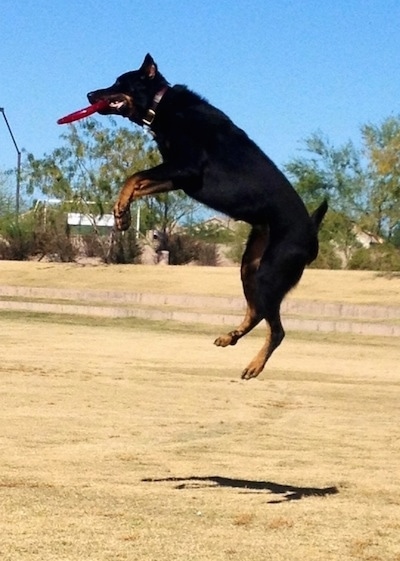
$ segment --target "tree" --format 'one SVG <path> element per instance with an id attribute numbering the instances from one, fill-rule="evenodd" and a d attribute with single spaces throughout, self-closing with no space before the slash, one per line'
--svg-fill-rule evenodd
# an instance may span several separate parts
<path id="1" fill-rule="evenodd" d="M 178 224 L 191 224 L 193 217 L 200 205 L 187 196 L 183 191 L 175 191 L 150 197 L 146 197 L 137 201 L 136 206 L 137 212 L 140 205 L 141 211 L 141 227 L 144 231 L 157 229 L 168 235 L 174 232 Z"/>
<path id="2" fill-rule="evenodd" d="M 362 127 L 362 135 L 365 147 L 365 154 L 368 160 L 369 184 L 369 208 L 365 217 L 365 221 L 370 231 L 379 236 L 385 237 L 391 241 L 395 241 L 400 226 L 400 117 L 389 117 L 379 126 L 369 124 Z"/>
<path id="3" fill-rule="evenodd" d="M 150 136 L 142 131 L 123 127 L 117 127 L 114 119 L 108 119 L 109 126 L 104 126 L 94 119 L 88 119 L 69 127 L 61 136 L 64 145 L 39 159 L 32 154 L 28 154 L 23 171 L 24 181 L 29 195 L 38 194 L 47 198 L 55 198 L 64 203 L 65 208 L 82 212 L 101 215 L 111 211 L 113 203 L 125 179 L 130 175 L 140 170 L 156 165 L 160 160 L 160 156 Z M 152 198 L 145 198 L 137 203 L 136 209 L 140 205 L 142 220 L 145 229 L 160 228 L 166 231 L 174 228 L 176 222 L 194 211 L 195 203 L 180 192 L 172 192 Z"/>
<path id="4" fill-rule="evenodd" d="M 355 244 L 354 223 L 359 221 L 364 211 L 363 203 L 366 181 L 366 175 L 362 165 L 361 156 L 351 141 L 338 148 L 333 147 L 328 140 L 320 133 L 315 133 L 305 140 L 306 157 L 294 159 L 285 166 L 286 171 L 292 180 L 296 189 L 311 212 L 316 208 L 325 197 L 329 202 L 329 211 L 323 222 L 319 236 L 320 242 L 320 252 L 319 257 L 315 265 L 321 267 L 338 268 L 341 260 L 335 257 L 335 252 L 342 256 L 344 262 L 348 262 L 351 247 Z"/>
<path id="5" fill-rule="evenodd" d="M 351 141 L 336 149 L 320 132 L 312 135 L 304 140 L 307 157 L 297 158 L 287 164 L 285 168 L 289 176 L 294 180 L 295 186 L 300 195 L 308 206 L 315 207 L 326 197 L 329 201 L 330 208 L 337 212 L 346 214 L 350 218 L 356 220 L 364 209 L 363 201 L 365 192 L 366 174 L 363 168 L 361 155 Z"/>
<path id="6" fill-rule="evenodd" d="M 15 202 L 11 193 L 11 189 L 9 183 L 9 174 L 5 172 L 0 172 L 0 219 L 13 213 L 15 209 Z"/>
<path id="7" fill-rule="evenodd" d="M 310 208 L 315 207 L 323 196 L 328 196 L 331 213 L 324 222 L 322 229 L 322 239 L 329 225 L 329 234 L 340 249 L 344 250 L 353 244 L 355 223 L 361 228 L 390 242 L 397 243 L 400 226 L 400 123 L 400 117 L 390 117 L 378 125 L 365 125 L 361 127 L 362 144 L 358 150 L 351 141 L 336 149 L 321 133 L 314 134 L 305 140 L 306 157 L 297 158 L 287 164 L 286 169 L 299 193 Z M 331 220 L 332 212 L 336 214 L 335 220 Z"/>

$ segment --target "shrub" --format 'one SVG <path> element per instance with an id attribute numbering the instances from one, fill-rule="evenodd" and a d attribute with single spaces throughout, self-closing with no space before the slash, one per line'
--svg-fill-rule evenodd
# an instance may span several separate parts
<path id="1" fill-rule="evenodd" d="M 191 236 L 187 235 L 172 234 L 168 239 L 167 245 L 167 249 L 169 252 L 169 263 L 172 265 L 182 265 L 194 262 L 199 265 L 208 266 L 216 266 L 218 263 L 217 251 L 216 244 L 204 242 L 204 241 L 196 239 Z"/>
<path id="2" fill-rule="evenodd" d="M 64 217 L 59 213 L 53 213 L 49 212 L 46 216 L 45 222 L 33 212 L 20 217 L 17 222 L 13 216 L 3 220 L 0 229 L 1 238 L 0 249 L 0 258 L 14 260 L 26 260 L 31 257 L 37 256 L 41 259 L 46 256 L 53 260 L 68 262 L 74 260 L 76 252 L 70 240 Z"/>
<path id="3" fill-rule="evenodd" d="M 114 233 L 111 239 L 110 246 L 106 260 L 108 263 L 123 264 L 133 264 L 139 262 L 142 251 L 136 239 L 136 230 L 130 229 L 124 232 L 114 232 Z"/>
<path id="4" fill-rule="evenodd" d="M 2 238 L 0 246 L 0 255 L 2 259 L 17 260 L 26 260 L 31 254 L 34 248 L 34 240 L 32 230 L 27 224 L 21 221 L 17 222 L 13 219 L 10 219 L 3 222 L 1 229 L 1 234 Z"/>
<path id="5" fill-rule="evenodd" d="M 349 261 L 348 268 L 352 270 L 358 269 L 359 270 L 393 271 L 400 271 L 400 250 L 389 244 L 383 244 L 366 248 L 362 248 L 355 250 Z"/>
<path id="6" fill-rule="evenodd" d="M 235 229 L 233 233 L 232 239 L 228 246 L 229 248 L 227 252 L 226 251 L 226 256 L 234 262 L 240 264 L 242 259 L 242 256 L 245 250 L 246 245 L 251 229 L 251 227 L 246 223 L 242 222 L 238 222 Z"/>
<path id="7" fill-rule="evenodd" d="M 325 269 L 342 269 L 342 262 L 338 254 L 336 249 L 333 244 L 329 241 L 321 241 L 319 244 L 319 252 L 317 257 L 309 266 L 310 268 Z"/>
<path id="8" fill-rule="evenodd" d="M 37 223 L 33 225 L 33 236 L 34 244 L 32 250 L 32 255 L 38 255 L 40 258 L 47 257 L 51 260 L 66 262 L 74 261 L 77 255 L 77 251 L 70 238 L 68 227 L 66 223 L 65 216 L 59 212 L 50 212 L 44 226 Z"/>

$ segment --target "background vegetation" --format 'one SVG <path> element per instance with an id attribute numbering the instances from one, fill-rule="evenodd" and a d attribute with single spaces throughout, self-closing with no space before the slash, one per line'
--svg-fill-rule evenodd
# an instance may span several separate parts
<path id="1" fill-rule="evenodd" d="M 158 250 L 169 250 L 171 264 L 194 262 L 215 266 L 219 261 L 217 247 L 223 244 L 230 259 L 239 262 L 248 229 L 246 225 L 204 221 L 213 215 L 180 191 L 140 200 L 133 208 L 133 230 L 125 235 L 109 232 L 106 237 L 96 223 L 96 217 L 109 213 L 122 183 L 129 174 L 157 163 L 160 157 L 150 136 L 136 129 L 120 127 L 111 118 L 104 125 L 93 118 L 68 127 L 61 137 L 61 146 L 40 158 L 30 153 L 25 155 L 22 173 L 22 182 L 26 200 L 24 212 L 17 218 L 14 213 L 15 203 L 12 196 L 12 171 L 0 175 L 0 259 L 26 259 L 32 256 L 56 258 L 61 261 L 74 260 L 79 252 L 109 262 L 134 263 L 139 260 L 147 232 L 156 231 L 159 235 Z M 352 140 L 336 148 L 322 132 L 313 133 L 303 141 L 301 155 L 286 164 L 285 171 L 311 212 L 326 197 L 329 202 L 330 210 L 323 224 L 320 236 L 321 253 L 313 266 L 321 268 L 400 270 L 400 117 L 391 116 L 378 125 L 366 124 L 360 128 L 361 142 L 357 146 Z M 93 227 L 84 236 L 80 235 L 78 245 L 66 223 L 66 212 L 79 212 L 93 217 Z M 360 235 L 369 242 L 362 245 Z"/>

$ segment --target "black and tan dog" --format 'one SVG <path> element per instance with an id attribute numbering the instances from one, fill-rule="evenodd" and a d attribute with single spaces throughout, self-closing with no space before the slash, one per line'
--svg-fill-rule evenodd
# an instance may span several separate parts
<path id="1" fill-rule="evenodd" d="M 180 189 L 198 201 L 237 220 L 248 222 L 252 228 L 242 260 L 241 275 L 247 308 L 244 320 L 236 329 L 216 339 L 215 344 L 222 347 L 233 345 L 263 319 L 267 322 L 268 334 L 264 345 L 242 373 L 244 380 L 256 377 L 263 369 L 267 361 L 285 336 L 280 317 L 280 306 L 285 294 L 299 282 L 305 266 L 316 258 L 318 251 L 317 231 L 327 209 L 325 200 L 310 217 L 302 201 L 289 182 L 268 157 L 222 112 L 182 85 L 171 86 L 160 73 L 152 57 L 147 55 L 140 69 L 122 74 L 111 87 L 90 92 L 88 98 L 91 104 L 104 99 L 110 104 L 100 113 L 121 115 L 141 126 L 145 125 L 151 128 L 164 162 L 153 168 L 136 173 L 125 181 L 114 209 L 117 228 L 124 231 L 130 224 L 130 203 L 137 198 Z"/>

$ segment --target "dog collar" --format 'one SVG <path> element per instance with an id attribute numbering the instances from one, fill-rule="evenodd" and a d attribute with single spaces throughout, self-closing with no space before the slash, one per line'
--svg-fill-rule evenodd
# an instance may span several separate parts
<path id="1" fill-rule="evenodd" d="M 169 88 L 168 86 L 164 86 L 162 89 L 157 92 L 153 99 L 151 107 L 147 110 L 145 117 L 142 119 L 143 125 L 150 127 L 151 127 L 155 117 L 157 108 L 162 98 L 166 92 Z"/>

